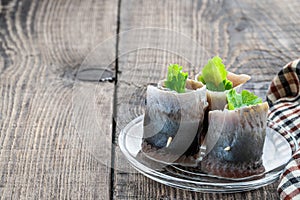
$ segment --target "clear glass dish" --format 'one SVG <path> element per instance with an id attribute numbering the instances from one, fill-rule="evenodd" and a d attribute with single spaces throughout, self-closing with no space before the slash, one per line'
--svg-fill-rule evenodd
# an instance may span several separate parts
<path id="1" fill-rule="evenodd" d="M 191 170 L 190 168 L 176 165 L 171 165 L 150 159 L 141 152 L 141 146 L 143 134 L 143 116 L 139 116 L 128 124 L 121 132 L 119 136 L 119 145 L 121 150 L 127 159 L 136 170 L 148 177 L 156 181 L 173 187 L 199 192 L 216 192 L 229 193 L 246 191 L 256 189 L 267 185 L 277 180 L 285 166 L 292 156 L 292 150 L 290 145 L 282 135 L 273 129 L 268 127 L 266 131 L 266 137 L 263 150 L 263 164 L 265 168 L 265 173 L 245 178 L 225 178 L 207 174 L 200 171 Z M 298 146 L 294 137 L 290 135 L 292 139 L 294 149 L 298 149 Z"/>

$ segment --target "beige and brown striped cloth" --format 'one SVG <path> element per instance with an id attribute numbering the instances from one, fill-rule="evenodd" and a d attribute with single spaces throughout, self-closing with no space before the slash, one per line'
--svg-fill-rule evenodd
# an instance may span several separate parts
<path id="1" fill-rule="evenodd" d="M 300 59 L 289 63 L 281 70 L 273 80 L 269 88 L 267 95 L 267 100 L 270 107 L 270 111 L 268 116 L 270 120 L 277 124 L 285 130 L 283 131 L 279 131 L 287 140 L 290 144 L 294 153 L 292 158 L 287 165 L 284 170 L 280 178 L 280 183 L 278 187 L 278 191 L 281 199 L 300 199 L 300 150 L 295 148 L 294 140 L 293 142 L 292 137 L 293 136 L 299 145 L 300 141 Z"/>

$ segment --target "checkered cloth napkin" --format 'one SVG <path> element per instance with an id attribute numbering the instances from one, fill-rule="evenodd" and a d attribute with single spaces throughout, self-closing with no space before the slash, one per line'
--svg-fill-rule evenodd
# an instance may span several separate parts
<path id="1" fill-rule="evenodd" d="M 281 133 L 287 140 L 290 144 L 294 153 L 292 158 L 284 169 L 283 173 L 280 178 L 280 183 L 278 187 L 278 191 L 281 199 L 300 199 L 300 150 L 296 149 L 293 141 L 291 135 L 296 139 L 298 144 L 300 143 L 300 59 L 289 63 L 281 70 L 273 80 L 268 91 L 267 96 L 267 100 L 270 106 L 269 119 L 276 123 L 276 128 L 269 124 L 269 126 L 275 129 Z"/>

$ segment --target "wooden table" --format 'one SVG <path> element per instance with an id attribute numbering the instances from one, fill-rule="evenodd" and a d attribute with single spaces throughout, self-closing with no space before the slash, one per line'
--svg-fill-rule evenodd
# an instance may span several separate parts
<path id="1" fill-rule="evenodd" d="M 181 63 L 192 78 L 203 67 L 175 52 L 179 49 L 184 49 L 194 62 L 202 58 L 203 53 L 186 47 L 177 37 L 156 37 L 155 32 L 141 32 L 133 37 L 121 33 L 139 28 L 154 27 L 184 35 L 189 40 L 195 41 L 208 52 L 205 56 L 211 57 L 215 55 L 222 57 L 229 70 L 238 73 L 246 73 L 252 75 L 252 79 L 245 87 L 264 97 L 272 78 L 283 65 L 299 57 L 300 19 L 300 2 L 296 0 L 231 1 L 201 0 L 160 1 L 102 0 L 96 1 L 62 0 L 50 1 L 28 0 L 2 0 L 0 8 L 0 155 L 0 196 L 4 199 L 278 199 L 277 189 L 278 182 L 253 191 L 233 194 L 207 194 L 186 191 L 169 187 L 151 180 L 131 168 L 120 151 L 117 139 L 121 129 L 130 121 L 143 112 L 146 85 L 162 79 L 166 76 L 166 66 L 170 63 Z M 82 64 L 87 56 L 93 54 L 97 46 L 101 49 L 99 56 L 110 52 L 113 59 L 103 70 L 103 63 L 93 65 L 91 59 L 82 69 Z M 157 47 L 162 43 L 174 48 L 174 53 Z M 100 69 L 102 81 L 89 78 L 98 73 Z M 106 40 L 110 51 L 103 51 L 104 45 Z M 126 52 L 126 48 L 136 48 L 133 52 Z M 147 45 L 139 49 L 136 44 Z M 121 37 L 115 37 L 119 32 Z"/>

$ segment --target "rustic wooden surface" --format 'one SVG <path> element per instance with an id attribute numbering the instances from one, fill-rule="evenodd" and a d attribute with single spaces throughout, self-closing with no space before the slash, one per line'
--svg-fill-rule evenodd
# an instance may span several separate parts
<path id="1" fill-rule="evenodd" d="M 153 27 L 175 31 L 201 44 L 210 56 L 217 55 L 223 58 L 228 69 L 235 72 L 251 74 L 253 78 L 245 87 L 254 91 L 263 98 L 270 82 L 278 70 L 286 63 L 299 57 L 299 15 L 300 2 L 295 0 L 257 1 L 218 1 L 214 0 L 192 1 L 160 1 L 106 0 L 94 1 L 64 0 L 46 1 L 14 0 L 10 1 L 2 0 L 0 8 L 0 175 L 0 197 L 4 199 L 234 199 L 278 199 L 277 188 L 278 182 L 254 191 L 234 194 L 207 194 L 185 191 L 169 187 L 148 179 L 131 168 L 117 146 L 117 138 L 121 130 L 131 120 L 143 113 L 146 84 L 156 82 L 165 76 L 167 63 L 181 63 L 192 77 L 202 66 L 195 66 L 181 55 L 174 54 L 158 47 L 174 48 L 178 49 L 185 48 L 185 41 L 174 37 L 158 37 L 150 31 L 138 31 L 134 37 L 122 34 L 117 38 L 113 38 L 117 34 L 137 28 Z M 80 70 L 86 56 L 100 43 L 109 39 L 112 57 L 120 56 L 107 67 L 107 78 L 112 81 L 97 82 Z M 200 59 L 202 54 L 192 49 L 186 49 L 194 62 Z M 135 51 L 125 52 L 134 47 Z"/>
<path id="2" fill-rule="evenodd" d="M 74 91 L 81 91 L 85 88 L 95 87 L 89 82 L 78 82 L 75 87 L 74 74 L 95 43 L 100 43 L 103 39 L 115 35 L 117 28 L 117 1 L 29 1 L 1 1 L 0 34 L 0 64 L 0 91 L 1 96 L 0 103 L 0 195 L 1 199 L 110 199 L 110 169 L 97 160 L 80 138 L 76 125 L 83 121 L 83 127 L 91 127 L 86 132 L 93 131 L 95 127 L 91 122 L 89 113 L 83 112 L 82 115 L 73 116 L 73 102 Z M 98 129 L 111 134 L 112 130 L 111 121 L 114 83 L 105 82 L 97 89 L 99 93 L 106 94 L 97 108 L 104 110 Z M 111 141 L 103 141 L 101 149 L 111 148 Z M 87 98 L 83 98 L 77 105 L 86 109 Z"/>

